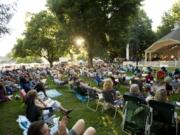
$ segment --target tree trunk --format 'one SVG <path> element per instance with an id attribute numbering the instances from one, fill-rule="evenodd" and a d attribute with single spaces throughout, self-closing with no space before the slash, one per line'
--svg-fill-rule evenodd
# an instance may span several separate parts
<path id="1" fill-rule="evenodd" d="M 89 54 L 88 57 L 88 66 L 91 68 L 93 68 L 93 58 L 91 54 Z"/>
<path id="2" fill-rule="evenodd" d="M 136 67 L 138 67 L 138 64 L 139 60 L 138 56 L 136 56 Z"/>
<path id="3" fill-rule="evenodd" d="M 51 58 L 44 56 L 43 56 L 49 63 L 51 68 L 53 65 L 53 60 Z"/>
<path id="4" fill-rule="evenodd" d="M 74 61 L 74 58 L 72 53 L 70 51 L 69 55 L 70 54 L 71 61 Z"/>
<path id="5" fill-rule="evenodd" d="M 50 67 L 53 67 L 53 61 L 49 61 Z"/>

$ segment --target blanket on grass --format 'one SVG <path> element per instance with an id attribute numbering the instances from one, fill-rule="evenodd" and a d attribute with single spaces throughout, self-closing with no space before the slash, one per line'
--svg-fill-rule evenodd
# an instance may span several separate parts
<path id="1" fill-rule="evenodd" d="M 61 93 L 55 89 L 50 89 L 46 91 L 47 96 L 51 98 L 57 97 L 62 95 L 62 93 Z"/>

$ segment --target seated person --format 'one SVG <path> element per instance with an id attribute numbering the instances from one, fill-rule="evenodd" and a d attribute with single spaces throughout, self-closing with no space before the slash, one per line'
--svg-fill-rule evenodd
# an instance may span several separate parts
<path id="1" fill-rule="evenodd" d="M 162 70 L 157 71 L 157 80 L 163 80 L 166 76 L 166 72 L 165 74 L 164 70 L 160 69 Z"/>
<path id="2" fill-rule="evenodd" d="M 167 94 L 169 97 L 172 92 L 173 90 L 173 88 L 171 84 L 172 80 L 170 76 L 166 76 L 164 80 L 165 82 L 165 83 Z"/>
<path id="3" fill-rule="evenodd" d="M 176 68 L 174 72 L 174 76 L 180 76 L 180 68 Z"/>
<path id="4" fill-rule="evenodd" d="M 22 76 L 18 79 L 20 79 L 20 83 L 21 89 L 24 89 L 26 93 L 29 93 L 27 92 L 31 90 L 31 89 L 29 80 L 23 76 Z"/>
<path id="5" fill-rule="evenodd" d="M 68 80 L 62 80 L 60 75 L 59 77 L 55 75 L 54 78 L 54 82 L 59 85 L 61 86 L 67 84 L 68 84 Z"/>
<path id="6" fill-rule="evenodd" d="M 77 88 L 74 89 L 76 93 L 80 94 L 82 96 L 87 96 L 87 89 L 88 85 L 82 82 L 81 83 L 81 79 L 79 82 L 77 82 L 75 87 Z"/>
<path id="7" fill-rule="evenodd" d="M 26 115 L 27 117 L 31 122 L 36 121 L 38 120 L 41 115 L 41 110 L 52 107 L 52 109 L 59 111 L 60 111 L 64 114 L 68 114 L 73 110 L 68 110 L 63 107 L 59 102 L 55 100 L 51 100 L 51 101 L 49 100 L 43 101 L 39 98 L 38 97 L 37 91 L 35 90 L 31 90 L 27 93 L 26 106 L 27 104 L 26 111 Z"/>
<path id="8" fill-rule="evenodd" d="M 169 126 L 161 122 L 157 121 L 156 120 L 152 126 L 152 129 L 153 133 L 157 134 L 158 135 L 162 135 L 160 134 L 166 135 L 171 135 L 169 134 L 174 135 L 176 134 L 175 131 L 174 127 Z M 168 100 L 167 91 L 164 89 L 159 89 L 161 90 L 156 90 L 154 98 L 154 100 L 162 102 L 170 103 Z M 180 126 L 180 122 L 178 120 L 178 127 Z M 155 116 L 156 114 L 159 119 L 158 115 L 159 114 L 154 113 Z M 178 129 L 179 131 L 179 128 Z"/>
<path id="9" fill-rule="evenodd" d="M 119 79 L 117 82 L 114 76 L 112 76 L 110 77 L 112 81 L 114 86 L 118 85 Z"/>
<path id="10" fill-rule="evenodd" d="M 47 98 L 47 95 L 45 89 L 43 85 L 44 84 L 40 82 L 38 83 L 37 84 L 34 89 L 36 89 L 37 93 L 38 92 L 42 91 Z"/>
<path id="11" fill-rule="evenodd" d="M 155 90 L 166 89 L 165 82 L 161 80 L 156 80 L 158 81 L 154 82 L 151 88 L 151 91 L 155 93 L 157 91 Z"/>
<path id="12" fill-rule="evenodd" d="M 143 81 L 141 77 L 143 76 L 140 75 L 138 76 L 136 76 L 131 79 L 131 84 L 138 84 L 140 91 L 141 93 L 143 90 Z"/>
<path id="13" fill-rule="evenodd" d="M 116 92 L 113 88 L 113 83 L 111 79 L 107 79 L 104 81 L 103 88 L 103 92 L 102 92 L 104 99 L 106 102 L 114 105 L 118 105 L 122 106 L 123 105 L 123 101 L 121 97 L 122 96 L 118 96 L 120 95 L 119 91 Z"/>
<path id="14" fill-rule="evenodd" d="M 161 91 L 159 90 L 164 89 L 165 91 L 166 87 L 166 86 L 164 82 L 163 81 L 159 81 L 159 80 L 155 82 L 154 82 L 152 86 L 151 88 L 150 86 L 151 91 L 149 92 L 147 97 L 146 98 L 147 103 L 149 100 L 155 99 L 154 98 L 156 91 Z"/>
<path id="15" fill-rule="evenodd" d="M 167 91 L 164 89 L 159 89 L 161 90 L 156 90 L 155 94 L 154 99 L 155 100 L 162 102 L 168 102 Z"/>
<path id="16" fill-rule="evenodd" d="M 130 95 L 138 97 L 144 99 L 144 97 L 142 93 L 140 92 L 138 84 L 131 84 L 129 93 Z"/>
<path id="17" fill-rule="evenodd" d="M 172 79 L 172 83 L 171 83 L 174 91 L 176 92 L 180 92 L 180 80 L 179 80 L 177 75 L 176 74 L 173 81 Z"/>
<path id="18" fill-rule="evenodd" d="M 5 93 L 5 89 L 3 84 L 1 82 L 0 84 L 0 101 L 7 101 L 11 100 L 11 96 L 6 96 Z"/>
<path id="19" fill-rule="evenodd" d="M 80 78 L 74 77 L 72 80 L 71 84 L 70 85 L 71 88 L 78 94 L 82 96 L 87 96 L 87 92 L 88 84 L 86 84 L 79 79 Z"/>
<path id="20" fill-rule="evenodd" d="M 100 86 L 100 84 L 102 81 L 102 80 L 98 74 L 97 72 L 95 78 L 95 79 L 97 86 Z"/>
<path id="21" fill-rule="evenodd" d="M 147 76 L 145 78 L 145 82 L 147 83 L 151 83 L 153 81 L 153 77 L 150 71 Z"/>
<path id="22" fill-rule="evenodd" d="M 17 83 L 16 85 L 16 81 L 12 78 L 9 76 L 7 77 L 5 77 L 3 83 L 6 88 L 6 92 L 9 94 L 13 94 L 14 91 L 18 89 L 19 89 Z"/>
<path id="23" fill-rule="evenodd" d="M 94 135 L 96 134 L 96 130 L 92 127 L 89 127 L 89 128 L 85 130 L 85 121 L 82 119 L 78 120 L 72 128 L 67 134 L 66 129 L 68 121 L 68 120 L 66 116 L 64 116 L 60 122 L 59 120 L 58 135 Z M 42 121 L 37 121 L 33 123 L 32 123 L 29 128 L 28 131 L 27 135 L 50 135 L 50 130 L 47 124 Z"/>

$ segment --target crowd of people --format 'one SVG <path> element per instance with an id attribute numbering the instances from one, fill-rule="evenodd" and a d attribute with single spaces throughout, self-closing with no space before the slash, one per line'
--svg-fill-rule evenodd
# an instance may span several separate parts
<path id="1" fill-rule="evenodd" d="M 9 71 L 1 71 L 0 76 L 0 102 L 4 102 L 12 100 L 12 95 L 18 91 L 23 95 L 24 101 L 26 105 L 26 115 L 29 120 L 33 122 L 28 131 L 28 135 L 38 134 L 39 135 L 45 135 L 49 134 L 49 129 L 47 125 L 44 121 L 38 121 L 42 118 L 43 110 L 49 110 L 49 112 L 58 111 L 62 112 L 64 116 L 59 122 L 59 126 L 58 135 L 78 135 L 82 134 L 87 135 L 93 135 L 97 132 L 92 126 L 85 131 L 85 121 L 82 119 L 78 120 L 72 128 L 67 134 L 66 130 L 68 121 L 69 114 L 73 110 L 65 108 L 59 101 L 57 101 L 49 98 L 46 93 L 44 79 L 45 81 L 49 75 L 58 86 L 66 85 L 70 85 L 70 88 L 79 94 L 83 96 L 87 96 L 89 90 L 94 91 L 102 94 L 104 100 L 111 105 L 117 105 L 121 107 L 124 105 L 123 96 L 119 87 L 121 85 L 125 85 L 129 89 L 128 94 L 138 97 L 145 100 L 147 102 L 151 100 L 156 100 L 162 102 L 168 102 L 168 99 L 172 94 L 180 92 L 180 70 L 178 68 L 171 72 L 168 72 L 166 68 L 163 67 L 159 70 L 153 69 L 149 67 L 145 69 L 140 69 L 132 66 L 124 67 L 117 64 L 112 64 L 104 63 L 100 65 L 95 65 L 94 68 L 89 68 L 85 66 L 75 65 L 57 65 L 51 68 L 37 68 L 25 69 L 27 68 L 16 69 Z M 93 87 L 82 79 L 84 77 L 88 78 L 96 83 L 97 87 Z M 133 76 L 128 76 L 126 72 L 131 72 Z"/>

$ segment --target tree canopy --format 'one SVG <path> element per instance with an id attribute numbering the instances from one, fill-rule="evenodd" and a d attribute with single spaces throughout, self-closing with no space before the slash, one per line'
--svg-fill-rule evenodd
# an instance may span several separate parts
<path id="1" fill-rule="evenodd" d="M 15 4 L 3 4 L 1 1 L 0 4 L 0 37 L 4 34 L 8 33 L 9 31 L 8 27 L 7 26 L 7 25 L 11 18 L 13 14 Z"/>
<path id="2" fill-rule="evenodd" d="M 63 26 L 68 32 L 70 41 L 77 36 L 83 37 L 85 40 L 85 46 L 88 53 L 88 58 L 89 66 L 92 66 L 92 58 L 95 56 L 102 56 L 103 54 L 107 55 L 107 51 L 110 52 L 114 46 L 117 48 L 125 45 L 123 39 L 127 30 L 128 25 L 132 20 L 133 15 L 136 14 L 139 5 L 142 0 L 86 0 L 48 0 L 48 5 L 51 10 L 56 14 L 60 22 L 63 22 Z"/>
<path id="3" fill-rule="evenodd" d="M 129 34 L 128 41 L 129 39 L 130 48 L 131 60 L 135 60 L 142 59 L 142 58 L 144 54 L 144 50 L 148 48 L 156 39 L 155 33 L 152 31 L 151 24 L 152 21 L 149 19 L 144 11 L 145 10 L 139 9 L 138 13 L 135 17 L 133 21 L 132 25 L 130 25 L 129 30 Z"/>
<path id="4" fill-rule="evenodd" d="M 158 27 L 157 31 L 157 35 L 159 39 L 160 38 L 164 36 L 170 32 L 172 32 L 170 31 L 174 28 L 174 24 L 180 21 L 180 1 L 177 1 L 169 11 L 165 12 L 162 18 L 162 25 Z"/>
<path id="5" fill-rule="evenodd" d="M 62 28 L 54 15 L 49 11 L 41 11 L 40 13 L 36 14 L 32 14 L 31 20 L 28 22 L 27 23 L 27 28 L 24 33 L 24 38 L 22 39 L 18 39 L 16 44 L 13 50 L 13 56 L 16 57 L 34 56 L 37 57 L 43 57 L 47 60 L 48 60 L 51 66 L 54 61 L 59 59 L 59 57 L 64 55 L 64 54 L 68 48 L 68 44 L 67 46 L 66 41 L 63 37 L 64 37 Z"/>

